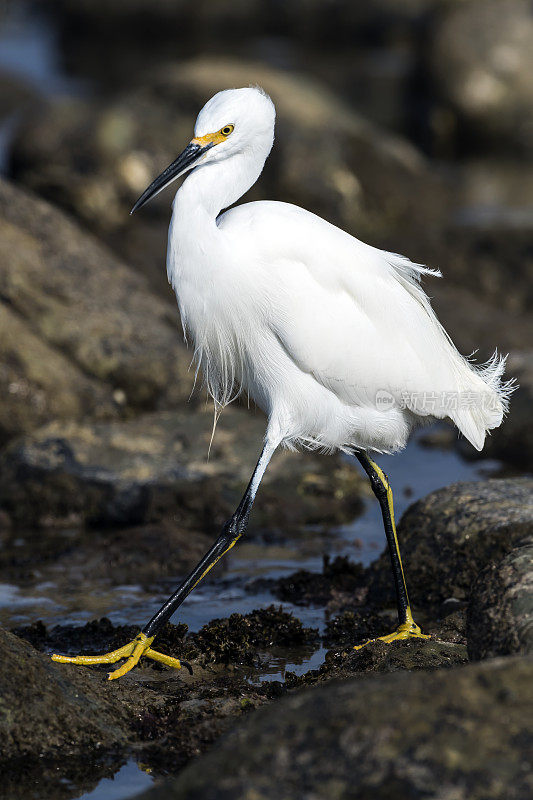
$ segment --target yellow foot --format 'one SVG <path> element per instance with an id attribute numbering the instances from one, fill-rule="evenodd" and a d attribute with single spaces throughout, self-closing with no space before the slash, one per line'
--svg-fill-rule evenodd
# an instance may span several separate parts
<path id="1" fill-rule="evenodd" d="M 397 640 L 404 640 L 412 638 L 430 639 L 430 635 L 423 634 L 419 626 L 411 619 L 399 625 L 397 629 L 390 634 L 372 639 L 369 639 L 359 645 L 355 645 L 353 649 L 357 650 L 361 649 L 372 642 L 378 641 L 382 641 L 386 643 L 390 643 Z"/>
<path id="2" fill-rule="evenodd" d="M 181 669 L 182 664 L 179 660 L 154 650 L 150 646 L 156 637 L 148 637 L 141 631 L 133 641 L 114 651 L 96 656 L 67 656 L 52 654 L 52 660 L 61 663 L 69 663 L 81 665 L 89 665 L 105 663 L 115 663 L 123 658 L 127 659 L 123 665 L 108 674 L 108 680 L 120 678 L 131 670 L 139 661 L 142 655 L 171 667 Z"/>

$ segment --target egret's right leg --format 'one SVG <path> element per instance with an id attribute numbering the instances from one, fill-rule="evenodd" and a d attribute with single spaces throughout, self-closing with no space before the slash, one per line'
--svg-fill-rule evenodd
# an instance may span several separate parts
<path id="1" fill-rule="evenodd" d="M 392 491 L 388 478 L 381 468 L 362 451 L 355 454 L 369 478 L 374 493 L 380 505 L 386 534 L 395 586 L 397 602 L 399 624 L 395 631 L 390 634 L 369 640 L 360 645 L 356 645 L 353 649 L 359 649 L 372 641 L 382 641 L 386 643 L 409 638 L 418 638 L 427 639 L 431 637 L 422 633 L 420 628 L 414 620 L 411 610 L 395 524 Z"/>
<path id="2" fill-rule="evenodd" d="M 151 645 L 156 635 L 190 593 L 213 567 L 237 542 L 245 532 L 252 507 L 261 480 L 277 445 L 268 441 L 265 445 L 245 493 L 236 511 L 223 527 L 222 531 L 214 544 L 180 586 L 167 600 L 133 641 L 114 651 L 96 656 L 72 656 L 52 655 L 53 660 L 62 663 L 72 663 L 80 665 L 87 665 L 103 663 L 114 663 L 124 658 L 127 659 L 123 665 L 108 675 L 109 680 L 118 678 L 130 671 L 140 660 L 144 656 L 179 669 L 181 665 L 179 660 L 153 650 Z"/>

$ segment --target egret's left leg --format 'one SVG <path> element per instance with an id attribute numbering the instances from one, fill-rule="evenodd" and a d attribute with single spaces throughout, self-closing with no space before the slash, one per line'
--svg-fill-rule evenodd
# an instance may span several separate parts
<path id="1" fill-rule="evenodd" d="M 422 633 L 420 627 L 415 623 L 411 611 L 396 529 L 394 515 L 392 490 L 386 475 L 375 462 L 370 459 L 366 453 L 360 452 L 356 456 L 369 477 L 373 491 L 380 504 L 388 544 L 396 590 L 399 624 L 396 630 L 387 635 L 368 640 L 360 645 L 356 645 L 354 649 L 359 649 L 372 641 L 383 641 L 387 643 L 397 640 L 412 638 L 421 638 L 426 639 L 431 637 Z"/>
<path id="2" fill-rule="evenodd" d="M 224 526 L 220 535 L 214 544 L 174 593 L 167 600 L 133 641 L 114 651 L 97 656 L 74 656 L 52 655 L 53 661 L 82 665 L 107 664 L 126 659 L 125 663 L 107 676 L 111 680 L 122 677 L 136 665 L 143 656 L 178 669 L 183 664 L 190 669 L 190 665 L 152 649 L 152 644 L 156 635 L 190 593 L 227 552 L 232 548 L 245 532 L 252 507 L 262 477 L 278 443 L 267 439 L 260 457 L 244 495 L 236 511 Z"/>

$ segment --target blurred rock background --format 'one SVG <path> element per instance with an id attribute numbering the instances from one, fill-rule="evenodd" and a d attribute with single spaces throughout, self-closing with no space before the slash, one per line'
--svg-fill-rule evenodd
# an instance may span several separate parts
<path id="1" fill-rule="evenodd" d="M 530 313 L 533 291 L 533 85 L 530 68 L 533 49 L 533 13 L 528 0 L 413 0 L 400 4 L 387 0 L 358 4 L 312 0 L 186 3 L 181 1 L 52 0 L 38 3 L 3 2 L 0 45 L 0 101 L 3 174 L 19 187 L 2 186 L 1 300 L 2 306 L 0 436 L 2 442 L 55 418 L 112 417 L 181 405 L 191 388 L 187 356 L 179 342 L 174 301 L 166 282 L 164 262 L 171 193 L 166 191 L 135 220 L 127 215 L 132 203 L 155 174 L 172 159 L 189 138 L 198 108 L 219 88 L 259 83 L 273 96 L 278 112 L 276 147 L 249 199 L 267 197 L 299 203 L 374 245 L 408 254 L 413 260 L 441 267 L 446 280 L 427 284 L 438 312 L 464 353 L 478 348 L 481 359 L 497 348 L 511 352 L 510 369 L 523 383 L 508 423 L 490 439 L 491 452 L 524 466 L 533 463 L 532 437 L 527 407 L 533 381 L 529 354 L 533 341 Z M 76 225 L 35 200 L 35 194 L 64 211 Z M 26 44 L 16 52 L 17 35 Z"/>
<path id="2" fill-rule="evenodd" d="M 166 281 L 165 256 L 172 190 L 164 192 L 132 220 L 128 211 L 141 192 L 189 141 L 197 112 L 219 89 L 259 83 L 273 97 L 278 113 L 275 146 L 259 182 L 244 199 L 272 198 L 302 205 L 367 242 L 441 269 L 445 279 L 424 282 L 438 314 L 461 351 L 485 359 L 496 349 L 509 353 L 508 373 L 520 381 L 507 422 L 489 437 L 483 456 L 499 459 L 512 475 L 533 470 L 533 4 L 528 0 L 235 0 L 230 3 L 217 0 L 0 0 L 0 544 L 0 579 L 37 586 L 51 563 L 56 581 L 125 583 L 145 580 L 151 597 L 157 577 L 175 578 L 196 561 L 242 491 L 260 445 L 263 428 L 262 414 L 236 404 L 225 413 L 207 463 L 213 415 L 189 368 L 191 356 L 182 343 L 175 298 Z M 531 586 L 531 542 L 521 543 L 515 534 L 531 533 L 530 485 L 511 481 L 479 490 L 479 506 L 469 515 L 477 489 L 447 491 L 405 515 L 405 537 L 419 582 L 418 601 L 423 608 L 431 581 L 445 593 L 438 602 L 470 603 L 468 648 L 471 659 L 527 651 L 531 641 L 510 644 L 500 632 L 497 610 L 503 596 L 508 620 L 514 576 L 520 566 L 520 585 Z M 280 533 L 346 524 L 361 510 L 369 487 L 344 461 L 282 454 L 268 472 L 254 523 L 277 546 Z M 443 535 L 452 564 L 468 563 L 467 575 L 443 575 L 439 520 L 452 520 Z M 463 554 L 475 535 L 486 544 L 486 530 L 499 541 L 489 552 Z M 388 566 L 383 558 L 377 563 L 379 595 L 389 583 Z M 515 616 L 530 622 L 530 588 Z M 20 549 L 19 528 L 28 528 L 31 557 Z M 455 447 L 454 435 L 440 431 L 432 441 Z M 457 443 L 462 457 L 476 457 L 468 444 Z M 87 602 L 81 587 L 72 608 Z M 475 598 L 468 594 L 480 569 Z"/>

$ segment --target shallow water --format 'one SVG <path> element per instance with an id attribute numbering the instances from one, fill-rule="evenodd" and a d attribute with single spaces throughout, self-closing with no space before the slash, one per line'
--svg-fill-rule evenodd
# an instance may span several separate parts
<path id="1" fill-rule="evenodd" d="M 245 541 L 226 558 L 226 570 L 193 592 L 180 609 L 173 621 L 185 622 L 193 632 L 215 617 L 227 616 L 233 612 L 243 613 L 278 602 L 267 588 L 251 593 L 249 583 L 257 577 L 276 578 L 302 568 L 321 571 L 323 554 L 335 555 L 344 554 L 368 564 L 378 556 L 385 544 L 380 512 L 377 502 L 370 498 L 365 500 L 362 514 L 350 524 L 325 533 L 313 530 L 285 542 L 268 543 L 255 539 Z M 115 587 L 83 586 L 71 595 L 56 597 L 57 588 L 53 580 L 43 580 L 31 586 L 0 585 L 0 623 L 8 626 L 42 619 L 48 624 L 82 623 L 98 614 L 105 614 L 115 623 L 140 623 L 151 615 L 179 579 L 177 575 L 175 580 L 166 580 L 154 587 L 154 594 L 149 594 L 139 586 L 119 586 Z M 381 457 L 380 463 L 388 474 L 395 492 L 398 519 L 410 503 L 436 489 L 456 481 L 484 479 L 500 471 L 500 463 L 490 460 L 466 462 L 452 449 L 429 449 L 422 444 L 428 429 L 416 435 L 404 452 L 393 457 Z M 299 675 L 320 666 L 327 650 L 322 646 L 310 645 L 258 653 L 258 664 L 246 674 L 252 684 L 284 679 L 287 670 Z M 79 796 L 93 800 L 120 800 L 142 792 L 152 784 L 153 778 L 131 759 L 118 769 L 113 779 L 103 778 L 92 792 Z M 328 617 L 323 609 L 285 603 L 280 604 L 288 611 L 293 611 L 303 624 L 323 630 Z M 85 608 L 80 610 L 80 597 L 85 597 Z M 22 553 L 26 545 L 22 536 L 19 544 Z"/>
<path id="2" fill-rule="evenodd" d="M 352 523 L 329 530 L 313 529 L 273 542 L 254 536 L 252 515 L 250 539 L 245 540 L 226 557 L 223 570 L 199 586 L 185 601 L 173 621 L 186 623 L 191 631 L 196 631 L 213 618 L 227 616 L 234 612 L 245 613 L 278 602 L 264 582 L 256 578 L 277 579 L 300 569 L 321 572 L 324 556 L 346 555 L 366 566 L 374 560 L 386 546 L 379 506 L 373 498 L 364 499 L 363 512 Z M 34 579 L 25 580 L 23 585 L 0 583 L 0 624 L 9 627 L 28 624 L 39 619 L 48 625 L 63 624 L 82 624 L 95 617 L 106 616 L 115 624 L 140 624 L 151 616 L 174 589 L 182 576 L 163 579 L 148 587 L 71 580 L 53 561 L 35 565 L 34 533 L 19 534 L 15 541 L 18 560 L 31 566 Z M 490 460 L 466 462 L 452 449 L 427 448 L 423 443 L 429 429 L 425 429 L 415 436 L 405 451 L 395 456 L 383 456 L 378 460 L 389 476 L 394 491 L 397 520 L 412 502 L 436 489 L 457 481 L 484 479 L 500 471 L 500 463 Z M 327 620 L 325 610 L 282 602 L 283 608 L 296 614 L 304 624 L 323 630 Z M 284 669 L 304 672 L 315 659 L 314 652 L 308 654 L 301 663 L 277 660 L 279 669 L 273 670 L 271 663 L 266 664 L 264 672 L 271 679 L 282 678 Z M 75 531 L 59 531 L 53 536 L 74 537 Z M 42 531 L 38 537 L 50 536 L 50 532 Z M 258 680 L 266 679 L 260 670 Z"/>
<path id="3" fill-rule="evenodd" d="M 98 785 L 92 791 L 79 796 L 79 800 L 122 800 L 122 798 L 130 798 L 146 790 L 153 784 L 154 780 L 152 776 L 146 772 L 133 760 L 130 760 L 120 768 L 112 779 L 106 778 L 102 779 Z"/>

